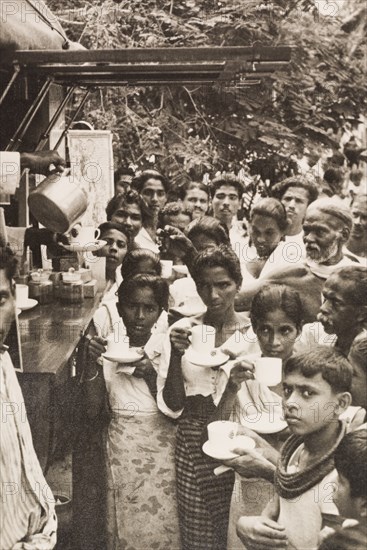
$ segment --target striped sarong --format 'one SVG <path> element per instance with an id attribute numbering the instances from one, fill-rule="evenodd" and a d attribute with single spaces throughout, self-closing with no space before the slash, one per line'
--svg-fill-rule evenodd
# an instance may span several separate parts
<path id="1" fill-rule="evenodd" d="M 228 472 L 216 477 L 213 472 L 218 463 L 205 455 L 202 450 L 202 434 L 208 419 L 216 409 L 211 397 L 196 396 L 192 398 L 188 398 L 187 405 L 179 423 L 176 446 L 176 475 L 178 508 L 182 546 L 183 550 L 226 550 L 230 504 L 234 481 L 234 472 Z M 194 410 L 190 409 L 190 401 L 195 400 Z"/>

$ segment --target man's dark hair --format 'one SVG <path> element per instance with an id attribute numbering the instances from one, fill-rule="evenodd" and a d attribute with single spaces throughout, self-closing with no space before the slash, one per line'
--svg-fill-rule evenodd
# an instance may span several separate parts
<path id="1" fill-rule="evenodd" d="M 7 279 L 11 282 L 15 275 L 17 270 L 17 260 L 15 256 L 10 247 L 6 246 L 7 247 L 0 247 L 0 270 L 4 270 L 6 275 Z"/>
<path id="2" fill-rule="evenodd" d="M 187 237 L 192 241 L 196 236 L 200 235 L 204 235 L 209 238 L 214 240 L 218 246 L 219 245 L 222 244 L 230 246 L 230 241 L 228 229 L 225 225 L 221 224 L 217 219 L 210 216 L 203 216 L 192 221 L 187 227 L 185 231 Z"/>
<path id="3" fill-rule="evenodd" d="M 122 282 L 118 289 L 118 300 L 120 304 L 128 303 L 132 293 L 132 292 L 138 289 L 149 288 L 152 290 L 156 301 L 160 309 L 168 310 L 169 287 L 167 281 L 159 276 L 147 274 L 139 274 L 132 277 L 122 281 Z"/>
<path id="4" fill-rule="evenodd" d="M 139 274 L 138 270 L 139 268 L 139 264 L 143 261 L 150 261 L 152 266 L 155 271 L 157 276 L 161 276 L 161 269 L 160 256 L 152 251 L 148 249 L 137 248 L 127 253 L 122 262 L 121 267 L 121 273 L 123 280 L 130 278 L 135 275 Z"/>
<path id="5" fill-rule="evenodd" d="M 271 192 L 272 196 L 281 201 L 284 195 L 288 189 L 293 188 L 301 188 L 306 190 L 308 194 L 308 205 L 314 201 L 318 198 L 318 193 L 319 193 L 317 185 L 313 182 L 301 176 L 294 176 L 286 179 L 276 184 L 272 187 Z"/>
<path id="6" fill-rule="evenodd" d="M 286 211 L 282 203 L 278 200 L 274 198 L 268 198 L 268 197 L 259 200 L 256 204 L 252 207 L 250 215 L 250 225 L 255 215 L 269 217 L 273 219 L 277 224 L 279 229 L 283 232 L 287 229 L 288 225 Z"/>
<path id="7" fill-rule="evenodd" d="M 347 479 L 350 485 L 350 493 L 352 498 L 361 497 L 365 497 L 367 493 L 367 429 L 358 429 L 347 434 L 342 440 L 335 452 L 335 465 L 338 472 Z"/>
<path id="8" fill-rule="evenodd" d="M 137 191 L 131 189 L 124 193 L 120 193 L 111 198 L 106 207 L 106 212 L 107 220 L 110 221 L 114 213 L 118 210 L 125 205 L 129 205 L 134 204 L 138 206 L 141 212 L 143 225 L 148 213 L 147 208 L 143 200 Z"/>
<path id="9" fill-rule="evenodd" d="M 238 195 L 239 199 L 241 199 L 244 192 L 244 186 L 240 179 L 233 175 L 224 175 L 214 178 L 210 183 L 209 188 L 211 197 L 213 198 L 217 190 L 222 186 L 226 185 L 235 187 Z"/>
<path id="10" fill-rule="evenodd" d="M 144 170 L 140 175 L 135 177 L 132 182 L 132 188 L 136 190 L 139 193 L 141 193 L 145 183 L 150 179 L 155 179 L 160 180 L 167 194 L 170 188 L 168 180 L 159 172 L 155 170 Z"/>
<path id="11" fill-rule="evenodd" d="M 209 187 L 205 184 L 201 182 L 189 181 L 191 182 L 187 182 L 181 187 L 180 192 L 180 200 L 184 200 L 188 192 L 189 191 L 193 189 L 198 189 L 206 193 L 209 200 Z"/>
<path id="12" fill-rule="evenodd" d="M 116 222 L 112 222 L 108 221 L 99 225 L 98 229 L 100 230 L 100 237 L 102 241 L 103 239 L 103 235 L 107 233 L 108 231 L 112 230 L 116 230 L 126 236 L 127 240 L 127 246 L 128 250 L 130 250 L 133 244 L 133 242 L 130 233 L 120 224 Z"/>
<path id="13" fill-rule="evenodd" d="M 178 202 L 169 202 L 163 207 L 159 213 L 159 227 L 163 227 L 167 223 L 165 220 L 167 216 L 177 216 L 181 214 L 186 215 L 191 222 L 192 218 L 192 211 L 184 207 L 182 203 Z"/>
<path id="14" fill-rule="evenodd" d="M 339 268 L 332 272 L 331 276 L 334 280 L 336 276 L 347 283 L 350 283 L 348 295 L 348 303 L 357 307 L 363 306 L 367 306 L 367 267 L 359 265 L 352 265 Z"/>
<path id="15" fill-rule="evenodd" d="M 227 271 L 229 275 L 239 287 L 242 283 L 242 274 L 239 260 L 235 253 L 230 246 L 221 245 L 217 248 L 200 252 L 196 257 L 193 263 L 191 273 L 196 285 L 199 286 L 203 270 L 209 267 L 221 267 Z"/>
<path id="16" fill-rule="evenodd" d="M 322 377 L 331 387 L 334 393 L 350 391 L 351 387 L 353 372 L 352 367 L 344 355 L 333 347 L 325 346 L 317 346 L 306 352 L 299 353 L 291 356 L 285 364 L 284 369 L 284 376 L 295 372 L 299 372 L 308 379 L 320 373 Z"/>

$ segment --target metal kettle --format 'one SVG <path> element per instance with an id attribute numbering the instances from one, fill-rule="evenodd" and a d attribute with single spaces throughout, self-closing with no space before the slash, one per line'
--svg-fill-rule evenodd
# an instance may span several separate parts
<path id="1" fill-rule="evenodd" d="M 36 219 L 49 230 L 59 233 L 67 233 L 81 217 L 87 209 L 88 203 L 87 195 L 78 182 L 70 176 L 68 168 L 61 174 L 54 174 L 46 177 L 28 197 L 28 203 L 30 210 Z"/>

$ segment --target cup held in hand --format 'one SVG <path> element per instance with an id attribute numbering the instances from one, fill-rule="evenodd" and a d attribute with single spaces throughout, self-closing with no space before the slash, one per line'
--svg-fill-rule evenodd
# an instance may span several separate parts
<path id="1" fill-rule="evenodd" d="M 129 337 L 125 335 L 117 334 L 113 333 L 107 337 L 107 353 L 113 356 L 113 355 L 117 356 L 121 355 L 121 356 L 125 353 L 129 352 Z"/>
<path id="2" fill-rule="evenodd" d="M 228 421 L 216 421 L 211 423 L 207 426 L 208 432 L 208 440 L 212 446 L 217 447 L 224 447 L 228 448 L 231 444 L 237 433 L 238 426 L 236 422 Z"/>
<path id="3" fill-rule="evenodd" d="M 268 357 L 260 357 L 256 359 L 255 368 L 255 377 L 257 381 L 265 385 L 270 386 L 275 386 L 281 382 L 282 376 L 282 361 L 280 358 Z"/>
<path id="4" fill-rule="evenodd" d="M 214 327 L 207 325 L 198 325 L 191 328 L 191 345 L 194 351 L 204 354 L 210 354 L 215 348 L 215 340 L 216 332 Z"/>

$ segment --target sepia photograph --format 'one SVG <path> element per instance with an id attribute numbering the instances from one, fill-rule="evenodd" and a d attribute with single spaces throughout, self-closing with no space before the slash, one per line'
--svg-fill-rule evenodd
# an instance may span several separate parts
<path id="1" fill-rule="evenodd" d="M 367 550 L 367 104 L 366 85 L 367 7 L 365 0 L 0 0 L 0 524 L 0 550 Z"/>

